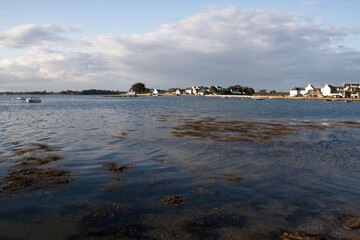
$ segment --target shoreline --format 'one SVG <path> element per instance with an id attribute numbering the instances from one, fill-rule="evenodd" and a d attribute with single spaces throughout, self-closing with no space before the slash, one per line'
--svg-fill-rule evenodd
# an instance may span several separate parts
<path id="1" fill-rule="evenodd" d="M 360 103 L 360 98 L 342 98 L 322 97 L 300 97 L 280 96 L 273 96 L 255 95 L 251 96 L 233 95 L 205 95 L 208 97 L 212 97 L 231 98 L 249 98 L 253 99 L 272 100 L 308 100 L 327 101 L 348 101 L 350 102 L 355 101 L 359 101 Z"/>
<path id="2" fill-rule="evenodd" d="M 264 100 L 307 100 L 326 101 L 330 101 L 351 102 L 360 102 L 360 98 L 343 98 L 321 97 L 302 97 L 280 96 L 275 96 L 253 95 L 254 96 L 246 95 L 207 95 L 203 96 L 197 95 L 181 95 L 177 97 L 207 97 L 228 98 L 236 98 Z M 117 95 L 109 95 L 109 97 L 162 97 L 176 97 L 176 95 L 172 95 L 168 94 L 154 96 L 150 94 L 139 94 L 135 96 L 131 96 L 124 94 L 121 94 Z"/>

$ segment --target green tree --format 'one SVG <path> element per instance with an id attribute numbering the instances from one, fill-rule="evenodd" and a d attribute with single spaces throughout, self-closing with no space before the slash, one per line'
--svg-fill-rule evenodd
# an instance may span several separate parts
<path id="1" fill-rule="evenodd" d="M 217 92 L 217 88 L 215 86 L 211 86 L 209 89 L 209 93 L 212 94 L 216 94 Z"/>
<path id="2" fill-rule="evenodd" d="M 245 87 L 244 86 L 243 91 L 246 95 L 254 95 L 255 92 L 253 88 Z"/>
<path id="3" fill-rule="evenodd" d="M 130 89 L 130 91 L 134 91 L 134 92 L 139 94 L 144 93 L 145 93 L 149 90 L 144 86 L 146 85 L 140 82 L 136 82 L 138 83 L 133 84 Z"/>

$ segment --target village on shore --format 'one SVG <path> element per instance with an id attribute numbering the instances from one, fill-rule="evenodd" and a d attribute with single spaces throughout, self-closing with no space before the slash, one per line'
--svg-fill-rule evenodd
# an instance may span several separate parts
<path id="1" fill-rule="evenodd" d="M 290 89 L 289 93 L 278 93 L 275 91 L 266 92 L 266 90 L 261 90 L 255 93 L 254 89 L 247 87 L 243 87 L 240 85 L 231 86 L 228 88 L 223 88 L 220 86 L 210 86 L 212 87 L 197 86 L 187 87 L 186 89 L 174 88 L 166 91 L 157 89 L 147 89 L 147 90 L 135 88 L 136 84 L 143 84 L 141 83 L 135 83 L 130 89 L 126 96 L 148 95 L 151 96 L 210 96 L 242 97 L 263 98 L 277 98 L 300 99 L 329 99 L 336 100 L 345 99 L 360 100 L 360 83 L 344 83 L 343 86 L 335 86 L 331 84 L 326 84 L 321 87 L 315 87 L 311 84 L 309 84 L 305 87 L 295 87 Z M 141 86 L 145 88 L 145 85 Z"/>
<path id="2" fill-rule="evenodd" d="M 5 92 L 1 95 L 101 95 L 115 97 L 153 96 L 203 96 L 229 98 L 253 98 L 262 100 L 263 99 L 289 99 L 322 100 L 335 100 L 360 101 L 360 83 L 345 83 L 341 86 L 335 86 L 331 84 L 326 84 L 320 87 L 315 87 L 311 84 L 309 84 L 305 87 L 295 87 L 289 90 L 289 92 L 277 92 L 274 90 L 267 92 L 265 89 L 256 91 L 250 87 L 238 85 L 230 86 L 226 88 L 216 85 L 208 87 L 196 85 L 182 89 L 180 88 L 170 88 L 166 90 L 147 88 L 144 83 L 138 82 L 132 85 L 128 91 L 122 91 L 91 89 L 79 91 L 69 90 L 58 92 L 37 91 L 33 92 Z"/>

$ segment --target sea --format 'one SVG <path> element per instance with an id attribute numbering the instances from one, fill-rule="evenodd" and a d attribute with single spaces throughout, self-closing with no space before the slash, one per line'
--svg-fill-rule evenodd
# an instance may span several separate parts
<path id="1" fill-rule="evenodd" d="M 272 99 L 256 100 L 249 98 L 191 97 L 115 97 L 93 96 L 62 96 L 54 95 L 40 96 L 42 103 L 27 103 L 16 100 L 16 96 L 0 96 L 0 239 L 152 239 L 346 239 L 355 240 L 360 239 L 360 102 Z"/>

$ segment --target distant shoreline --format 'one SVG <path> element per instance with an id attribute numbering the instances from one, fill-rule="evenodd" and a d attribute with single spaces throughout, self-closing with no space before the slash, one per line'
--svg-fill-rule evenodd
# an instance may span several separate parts
<path id="1" fill-rule="evenodd" d="M 343 98 L 321 97 L 301 97 L 279 96 L 275 96 L 253 95 L 254 96 L 246 95 L 207 95 L 203 96 L 197 95 L 181 95 L 178 97 L 207 97 L 228 98 L 236 98 L 257 99 L 268 100 L 272 99 L 277 100 L 307 100 L 328 101 L 342 101 L 342 102 L 347 101 L 354 102 L 352 101 L 360 102 L 360 98 Z M 136 96 L 143 97 L 167 97 L 171 96 L 175 97 L 175 95 L 168 95 L 166 94 L 157 96 L 153 96 L 149 94 L 139 94 Z M 125 94 L 120 94 L 118 95 L 109 95 L 109 97 L 136 97 L 134 96 L 129 96 Z"/>
<path id="2" fill-rule="evenodd" d="M 207 97 L 212 97 L 231 98 L 255 98 L 259 99 L 268 100 L 272 99 L 279 100 L 283 99 L 290 100 L 309 100 L 328 101 L 360 101 L 360 98 L 342 98 L 322 97 L 300 97 L 280 96 L 272 96 L 256 95 L 252 96 L 234 95 L 207 95 Z"/>

